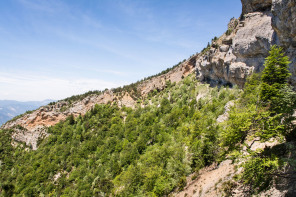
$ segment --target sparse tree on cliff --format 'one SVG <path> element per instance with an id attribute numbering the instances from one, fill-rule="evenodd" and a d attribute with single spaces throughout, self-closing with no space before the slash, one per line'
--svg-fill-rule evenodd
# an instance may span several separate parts
<path id="1" fill-rule="evenodd" d="M 268 106 L 272 116 L 273 116 L 272 122 L 277 120 L 280 124 L 282 128 L 284 135 L 289 135 L 295 132 L 292 132 L 294 127 L 292 122 L 295 118 L 293 116 L 294 110 L 296 107 L 296 93 L 288 83 L 288 80 L 291 74 L 288 69 L 289 62 L 289 58 L 282 53 L 282 48 L 273 45 L 269 53 L 270 54 L 266 59 L 265 64 L 265 68 L 263 71 L 261 79 L 262 79 L 262 83 L 260 92 L 260 96 L 262 103 L 263 101 L 264 106 Z M 296 138 L 296 134 L 292 134 L 295 136 L 292 138 Z"/>
<path id="2" fill-rule="evenodd" d="M 282 110 L 278 106 L 279 102 L 279 99 L 283 98 L 284 94 L 283 89 L 286 89 L 288 79 L 291 75 L 288 69 L 289 62 L 289 58 L 282 53 L 282 48 L 278 47 L 275 45 L 273 45 L 269 53 L 270 55 L 267 57 L 264 65 L 265 67 L 262 74 L 262 85 L 261 89 L 260 94 L 261 101 L 263 101 L 265 105 L 270 105 L 271 109 L 272 109 L 278 112 Z"/>

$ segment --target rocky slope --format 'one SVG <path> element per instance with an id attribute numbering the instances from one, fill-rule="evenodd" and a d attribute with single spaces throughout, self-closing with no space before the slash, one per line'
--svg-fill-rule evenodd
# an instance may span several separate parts
<path id="1" fill-rule="evenodd" d="M 290 82 L 295 88 L 296 84 L 296 0 L 242 0 L 242 15 L 239 20 L 233 19 L 229 24 L 228 31 L 218 39 L 213 42 L 210 48 L 205 51 L 204 56 L 198 56 L 196 63 L 196 73 L 198 78 L 202 81 L 207 82 L 214 86 L 219 85 L 236 85 L 243 87 L 247 76 L 251 73 L 261 71 L 264 66 L 264 60 L 268 55 L 268 51 L 274 43 L 284 48 L 291 61 L 290 68 L 292 75 Z M 248 188 L 242 188 L 241 184 L 231 185 L 229 181 L 234 175 L 239 173 L 240 169 L 237 171 L 232 163 L 228 161 L 224 161 L 218 166 L 202 169 L 196 179 L 192 180 L 192 175 L 187 178 L 187 184 L 183 191 L 172 195 L 183 197 L 200 196 L 220 196 L 224 195 L 239 196 L 250 196 L 244 192 Z M 259 193 L 258 196 L 295 196 L 295 186 L 294 181 L 289 180 L 289 178 L 281 177 L 278 183 L 274 183 L 268 190 Z M 247 142 L 251 150 L 263 149 L 267 147 L 270 148 L 277 146 L 283 146 L 283 144 L 279 145 L 277 141 L 262 143 L 257 139 Z M 229 106 L 225 105 L 225 114 L 221 115 L 216 121 L 223 122 L 228 118 L 227 113 Z M 232 186 L 231 193 L 227 194 L 227 190 Z"/>
<path id="2" fill-rule="evenodd" d="M 134 107 L 137 103 L 137 98 L 133 97 L 130 92 L 125 91 L 115 92 L 112 90 L 108 90 L 99 95 L 95 94 L 87 96 L 81 100 L 73 101 L 62 100 L 45 106 L 43 106 L 29 114 L 25 114 L 21 117 L 4 124 L 1 128 L 6 129 L 10 128 L 14 130 L 13 139 L 18 142 L 24 142 L 35 150 L 37 149 L 37 143 L 38 139 L 47 136 L 46 131 L 46 127 L 54 125 L 72 115 L 76 116 L 83 115 L 97 104 L 117 103 L 120 106 Z M 185 61 L 175 68 L 166 73 L 149 79 L 139 83 L 136 91 L 140 93 L 140 98 L 146 98 L 150 92 L 154 90 L 160 91 L 166 87 L 166 81 L 177 82 L 181 81 L 185 77 L 194 72 L 196 55 Z"/>
<path id="3" fill-rule="evenodd" d="M 268 52 L 271 46 L 275 44 L 282 46 L 286 51 L 291 60 L 290 69 L 292 75 L 291 82 L 295 87 L 296 83 L 296 60 L 295 56 L 296 52 L 296 2 L 293 0 L 242 0 L 242 14 L 240 19 L 232 19 L 229 25 L 227 32 L 217 40 L 214 40 L 210 48 L 205 51 L 204 55 L 199 57 L 196 62 L 197 72 L 197 77 L 202 81 L 208 82 L 213 85 L 237 85 L 242 88 L 248 75 L 254 71 L 257 72 L 262 71 L 265 58 L 268 56 Z"/>
<path id="4" fill-rule="evenodd" d="M 242 0 L 243 7 L 241 19 L 231 19 L 226 33 L 213 41 L 212 45 L 204 50 L 199 54 L 193 56 L 165 74 L 160 75 L 150 78 L 139 83 L 128 91 L 125 89 L 116 89 L 104 91 L 102 94 L 92 94 L 76 100 L 66 99 L 40 108 L 30 114 L 26 114 L 15 120 L 6 123 L 2 128 L 14 130 L 12 137 L 14 139 L 13 146 L 17 142 L 24 142 L 35 150 L 38 148 L 38 139 L 47 137 L 46 127 L 52 126 L 71 115 L 77 116 L 83 115 L 97 104 L 115 103 L 120 107 L 124 106 L 133 107 L 146 105 L 142 100 L 148 97 L 151 92 L 164 90 L 168 81 L 173 82 L 179 82 L 188 75 L 196 71 L 197 78 L 214 86 L 218 85 L 236 85 L 243 87 L 247 77 L 250 73 L 262 70 L 264 61 L 272 44 L 279 44 L 285 48 L 292 61 L 290 68 L 293 74 L 291 83 L 295 85 L 295 21 L 295 0 L 268 0 L 264 1 L 256 0 Z M 200 170 L 198 174 L 196 172 L 188 177 L 183 191 L 172 193 L 173 196 L 221 196 L 227 192 L 232 192 L 228 195 L 237 196 L 248 196 L 242 184 L 237 183 L 233 186 L 231 181 L 242 170 L 239 165 L 233 164 L 231 160 L 225 160 L 219 164 L 215 163 Z M 264 143 L 259 141 L 261 139 L 247 139 L 244 144 L 242 155 L 246 156 L 248 153 L 247 149 L 253 150 L 262 149 L 270 149 L 279 146 L 285 145 L 276 140 L 270 141 Z M 285 179 L 279 180 L 286 186 L 283 188 L 272 187 L 263 193 L 257 194 L 260 196 L 287 196 L 295 194 L 296 186 L 287 184 Z M 235 106 L 235 102 L 232 100 L 227 102 L 224 108 L 224 113 L 215 120 L 221 124 L 229 118 L 230 107 Z M 206 96 L 211 97 L 208 93 L 208 87 L 205 91 L 198 91 L 198 95 L 194 95 L 197 101 Z M 53 181 L 58 181 L 62 173 L 67 171 L 62 171 L 53 176 Z M 187 96 L 184 92 L 177 97 Z M 185 163 L 188 161 L 184 159 L 181 163 Z M 286 143 L 287 148 L 292 144 Z M 70 172 L 74 169 L 73 167 L 69 169 Z M 119 188 L 125 188 L 119 184 Z M 37 151 L 42 150 L 42 146 Z M 185 151 L 189 148 L 185 146 Z M 292 159 L 296 158 L 293 154 Z M 279 186 L 275 184 L 272 186 Z"/>
<path id="5" fill-rule="evenodd" d="M 206 167 L 202 169 L 197 173 L 192 174 L 187 177 L 187 183 L 183 191 L 172 193 L 172 196 L 179 197 L 205 197 L 222 196 L 245 197 L 250 196 L 248 193 L 248 189 L 240 182 L 232 182 L 235 176 L 237 176 L 241 173 L 243 169 L 240 165 L 243 161 L 234 164 L 232 160 L 225 160 L 218 165 L 214 163 L 210 166 Z M 278 197 L 289 196 L 295 196 L 295 184 L 287 184 L 287 181 L 284 177 L 280 180 L 283 184 L 276 183 L 272 184 L 269 190 L 263 191 L 256 195 L 261 197 L 270 196 Z M 262 143 L 259 139 L 247 140 L 246 143 L 251 150 L 263 149 L 267 147 L 272 148 L 280 145 L 279 141 L 273 140 Z M 244 148 L 244 154 L 248 154 L 245 146 Z"/>

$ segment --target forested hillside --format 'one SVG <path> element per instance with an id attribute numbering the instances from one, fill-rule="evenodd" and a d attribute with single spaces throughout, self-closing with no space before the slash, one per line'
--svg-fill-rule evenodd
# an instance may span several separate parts
<path id="1" fill-rule="evenodd" d="M 165 196 L 174 191 L 181 191 L 186 185 L 186 176 L 192 173 L 196 173 L 203 167 L 228 159 L 238 162 L 238 167 L 245 169 L 224 186 L 224 195 L 230 194 L 233 189 L 241 184 L 249 187 L 248 194 L 257 193 L 268 189 L 274 179 L 282 176 L 289 179 L 293 175 L 295 164 L 295 127 L 291 123 L 293 111 L 296 101 L 295 93 L 286 82 L 289 76 L 287 69 L 288 58 L 284 57 L 279 48 L 273 47 L 269 57 L 266 62 L 266 68 L 262 74 L 254 74 L 248 80 L 243 91 L 237 88 L 220 87 L 211 88 L 207 85 L 197 82 L 194 75 L 190 75 L 177 84 L 168 82 L 166 87 L 163 91 L 150 93 L 148 97 L 134 109 L 126 107 L 120 107 L 115 103 L 97 105 L 83 116 L 76 117 L 72 116 L 54 126 L 48 128 L 49 137 L 39 141 L 37 151 L 32 151 L 23 143 L 12 142 L 11 135 L 12 130 L 1 130 L 1 157 L 1 174 L 0 178 L 1 194 L 5 196 L 18 195 L 37 196 Z M 278 145 L 272 148 L 252 150 L 245 142 L 259 137 L 261 142 L 276 140 Z M 230 100 L 234 103 L 229 112 L 229 117 L 221 121 L 218 117 L 225 113 L 224 107 Z"/>
<path id="2" fill-rule="evenodd" d="M 295 89 L 296 85 L 296 29 L 296 2 L 292 0 L 242 0 L 242 14 L 238 19 L 232 18 L 229 23 L 227 31 L 220 37 L 214 37 L 202 51 L 158 74 L 125 86 L 103 91 L 92 91 L 51 103 L 36 110 L 19 116 L 3 125 L 0 130 L 0 196 L 164 196 L 188 197 L 195 196 L 296 196 L 296 94 Z"/>
<path id="3" fill-rule="evenodd" d="M 211 89 L 206 85 L 199 84 L 192 75 L 177 84 L 167 84 L 167 88 L 159 93 L 153 93 L 148 97 L 144 108 L 138 107 L 134 110 L 126 107 L 120 108 L 115 104 L 109 105 L 97 105 L 83 117 L 75 118 L 71 115 L 67 120 L 48 129 L 49 137 L 40 142 L 38 150 L 34 151 L 27 151 L 19 144 L 17 148 L 13 147 L 9 131 L 1 131 L 1 161 L 6 164 L 1 166 L 1 181 L 3 191 L 29 195 L 38 195 L 43 194 L 48 195 L 62 194 L 72 196 L 89 196 L 102 194 L 131 195 L 152 195 L 161 196 L 169 193 L 175 188 L 182 189 L 186 175 L 205 166 L 216 160 L 218 156 L 218 126 L 215 121 L 224 111 L 224 106 L 228 101 L 237 99 L 240 91 L 236 89 L 222 88 Z M 205 95 L 197 101 L 197 95 Z"/>

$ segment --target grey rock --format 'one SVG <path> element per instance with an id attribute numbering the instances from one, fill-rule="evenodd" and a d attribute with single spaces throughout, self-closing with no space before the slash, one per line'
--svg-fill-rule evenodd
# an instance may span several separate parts
<path id="1" fill-rule="evenodd" d="M 247 15 L 245 21 L 245 26 L 239 29 L 236 34 L 233 40 L 233 53 L 238 57 L 249 57 L 260 56 L 264 57 L 268 55 L 268 51 L 272 42 L 274 31 L 271 26 L 271 16 L 257 12 L 253 13 Z"/>
<path id="2" fill-rule="evenodd" d="M 234 101 L 229 101 L 229 103 L 228 101 L 224 107 L 224 112 L 221 116 L 220 114 L 216 120 L 218 123 L 221 123 L 227 120 L 228 120 L 229 116 L 229 112 L 231 107 L 234 106 Z"/>
<path id="3" fill-rule="evenodd" d="M 284 46 L 288 48 L 293 42 L 296 42 L 296 1 L 294 0 L 275 0 L 273 1 L 272 10 L 273 17 L 272 20 L 272 27 L 274 28 L 278 35 L 280 40 L 280 43 Z"/>
<path id="4" fill-rule="evenodd" d="M 281 46 L 285 49 L 286 53 L 290 58 L 291 63 L 290 66 L 290 70 L 292 74 L 291 81 L 290 81 L 295 88 L 296 86 L 296 0 L 273 0 L 272 5 L 272 15 L 273 13 L 272 22 L 272 26 L 276 32 L 278 36 L 280 46 Z"/>
<path id="5" fill-rule="evenodd" d="M 224 45 L 220 46 L 219 50 L 221 51 L 219 52 L 227 52 L 229 49 L 229 45 Z"/>
<path id="6" fill-rule="evenodd" d="M 196 61 L 196 70 L 197 78 L 201 81 L 207 82 L 213 85 L 237 85 L 242 88 L 246 80 L 247 76 L 253 72 L 261 72 L 264 68 L 265 58 L 269 55 L 269 51 L 272 45 L 275 44 L 282 46 L 289 57 L 291 62 L 289 66 L 292 75 L 290 82 L 296 89 L 296 0 L 241 0 L 243 8 L 243 16 L 240 21 L 232 18 L 227 28 L 232 30 L 221 36 L 217 42 L 220 45 L 219 50 L 210 50 L 206 53 L 199 56 Z"/>
<path id="7" fill-rule="evenodd" d="M 212 86 L 229 85 L 231 86 L 235 84 L 241 87 L 243 87 L 247 77 L 254 71 L 258 72 L 263 69 L 264 60 L 268 56 L 268 52 L 274 39 L 274 31 L 271 26 L 271 13 L 266 13 L 257 12 L 246 14 L 243 22 L 244 26 L 237 26 L 229 36 L 224 35 L 221 39 L 222 44 L 219 48 L 219 50 L 210 50 L 196 61 L 197 77 L 202 81 L 210 83 Z"/>

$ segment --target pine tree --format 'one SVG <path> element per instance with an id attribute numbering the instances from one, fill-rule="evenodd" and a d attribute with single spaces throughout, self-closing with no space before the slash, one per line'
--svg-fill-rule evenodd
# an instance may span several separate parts
<path id="1" fill-rule="evenodd" d="M 282 133 L 288 138 L 292 138 L 296 140 L 295 127 L 292 123 L 295 119 L 294 115 L 293 117 L 294 110 L 296 107 L 296 93 L 293 89 L 291 85 L 288 84 L 288 80 L 291 74 L 288 69 L 289 61 L 288 57 L 284 55 L 281 48 L 274 45 L 269 52 L 270 54 L 266 59 L 265 64 L 265 68 L 263 71 L 261 79 L 262 83 L 260 92 L 260 96 L 261 100 L 265 106 L 269 106 L 269 110 L 273 116 L 272 125 L 276 120 L 281 124 L 278 126 L 282 126 Z M 270 134 L 275 134 L 274 132 Z"/>
<path id="2" fill-rule="evenodd" d="M 277 107 L 275 106 L 274 106 L 277 100 L 283 96 L 282 93 L 281 89 L 283 89 L 287 84 L 288 79 L 291 75 L 288 69 L 289 62 L 289 58 L 282 53 L 282 48 L 275 45 L 273 45 L 269 53 L 270 55 L 267 57 L 264 65 L 265 67 L 262 74 L 262 85 L 260 93 L 260 97 L 263 102 L 265 105 L 270 104 L 271 108 Z"/>

